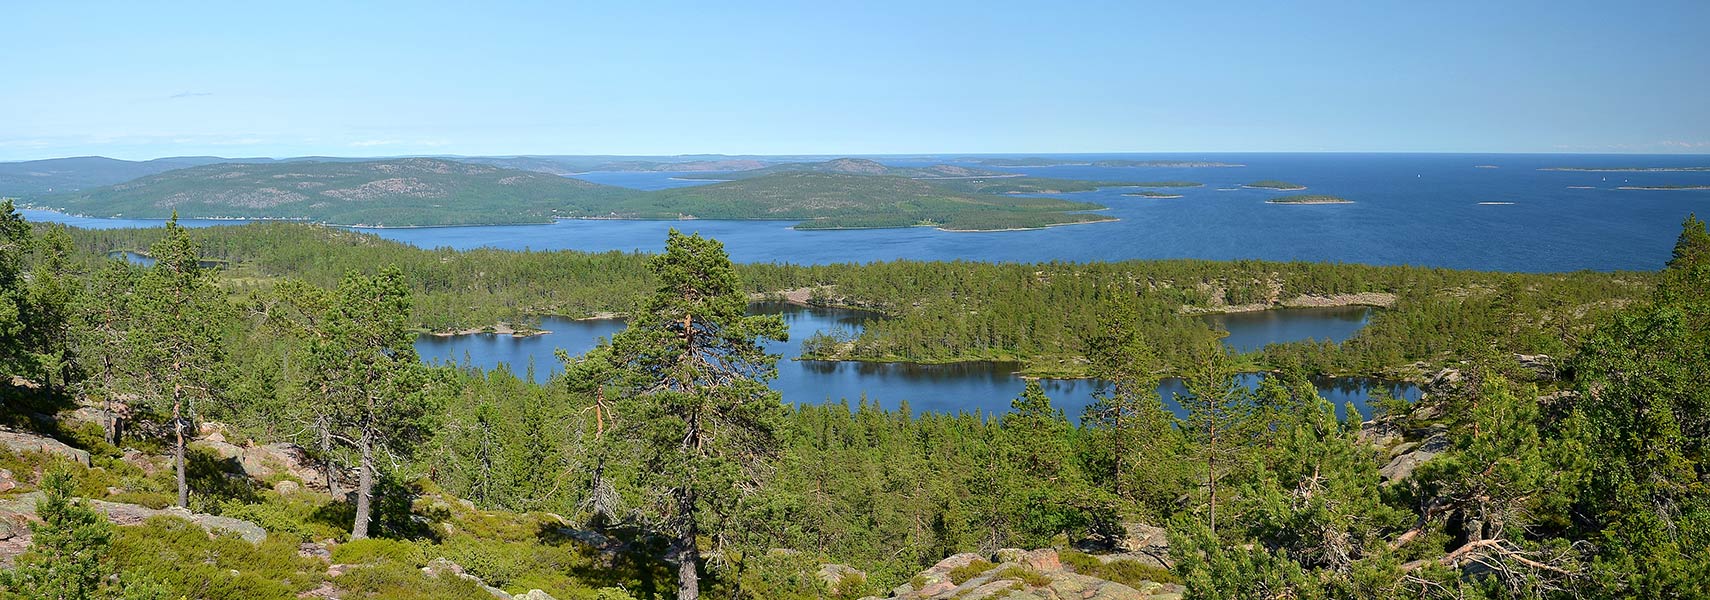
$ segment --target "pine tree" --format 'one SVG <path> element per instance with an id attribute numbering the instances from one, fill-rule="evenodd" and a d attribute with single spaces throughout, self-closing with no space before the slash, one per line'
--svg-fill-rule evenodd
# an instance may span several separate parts
<path id="1" fill-rule="evenodd" d="M 179 506 L 189 507 L 189 495 L 185 459 L 186 438 L 197 414 L 198 401 L 213 397 L 217 371 L 225 356 L 221 327 L 231 308 L 215 284 L 212 271 L 202 266 L 197 246 L 185 229 L 177 225 L 175 216 L 165 225 L 165 236 L 150 248 L 155 262 L 139 281 L 134 306 L 136 322 L 128 336 L 134 361 L 132 374 L 147 392 L 158 410 L 170 409 Z"/>
<path id="2" fill-rule="evenodd" d="M 1200 349 L 1186 381 L 1189 396 L 1177 398 L 1188 414 L 1183 423 L 1183 429 L 1191 444 L 1192 460 L 1200 474 L 1199 480 L 1206 495 L 1207 530 L 1215 536 L 1218 529 L 1217 513 L 1219 504 L 1228 500 L 1228 490 L 1222 486 L 1224 478 L 1243 466 L 1253 431 L 1253 405 L 1251 394 L 1239 384 L 1229 356 L 1222 346 Z"/>
<path id="3" fill-rule="evenodd" d="M 108 553 L 112 545 L 114 529 L 103 514 L 74 500 L 71 476 L 64 472 L 50 472 L 43 479 L 44 498 L 36 507 L 41 523 L 33 525 L 30 549 L 17 560 L 16 567 L 10 571 L 0 571 L 0 588 L 27 600 L 82 600 L 103 597 L 103 579 L 109 574 Z"/>
<path id="4" fill-rule="evenodd" d="M 608 346 L 590 355 L 610 364 L 610 370 L 581 367 L 582 372 L 609 373 L 617 399 L 613 420 L 617 430 L 603 437 L 609 443 L 624 446 L 628 452 L 610 452 L 608 456 L 638 458 L 633 482 L 645 499 L 643 505 L 648 526 L 673 537 L 672 554 L 678 565 L 678 600 L 699 598 L 699 536 L 703 528 L 731 514 L 744 492 L 753 488 L 777 448 L 776 433 L 784 411 L 779 396 L 764 383 L 776 375 L 776 356 L 765 353 L 761 341 L 786 339 L 787 331 L 779 316 L 746 316 L 747 295 L 720 242 L 670 231 L 664 253 L 651 259 L 647 266 L 660 283 L 656 292 L 642 303 L 625 330 L 614 336 Z"/>
<path id="5" fill-rule="evenodd" d="M 307 368 L 314 387 L 322 390 L 334 437 L 350 447 L 357 456 L 356 512 L 351 535 L 354 540 L 368 537 L 373 514 L 375 488 L 382 458 L 408 454 L 428 428 L 432 402 L 428 392 L 429 378 L 413 347 L 414 336 L 407 326 L 412 296 L 400 270 L 390 266 L 373 278 L 352 272 L 343 279 L 317 322 L 316 336 L 311 339 Z"/>

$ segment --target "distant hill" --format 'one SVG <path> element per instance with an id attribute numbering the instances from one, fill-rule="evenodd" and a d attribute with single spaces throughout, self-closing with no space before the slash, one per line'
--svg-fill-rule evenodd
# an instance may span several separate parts
<path id="1" fill-rule="evenodd" d="M 1080 212 L 1106 208 L 1093 203 L 1012 195 L 1087 190 L 1106 185 L 1154 186 L 1191 185 L 1184 183 L 1085 182 L 1029 177 L 966 177 L 959 174 L 978 172 L 957 167 L 894 168 L 859 159 L 842 159 L 820 163 L 793 163 L 794 169 L 758 168 L 736 181 L 648 192 L 602 185 L 546 173 L 438 157 L 356 161 L 287 160 L 255 164 L 217 163 L 152 174 L 122 183 L 70 193 L 25 196 L 30 203 L 96 217 L 164 218 L 175 212 L 186 218 L 294 219 L 344 225 L 423 226 L 542 223 L 556 218 L 665 219 L 770 219 L 802 221 L 801 229 L 933 226 L 953 230 L 999 230 L 1110 220 L 1108 216 Z"/>
<path id="2" fill-rule="evenodd" d="M 722 180 L 726 181 L 768 176 L 777 174 L 806 172 L 850 175 L 885 176 L 921 179 L 976 177 L 993 177 L 1018 176 L 1013 173 L 951 165 L 935 165 L 924 167 L 891 167 L 869 159 L 840 158 L 822 162 L 807 162 L 785 163 L 751 170 L 723 173 L 712 173 L 684 176 L 690 179 Z"/>
<path id="3" fill-rule="evenodd" d="M 31 198 L 38 203 L 82 214 L 139 218 L 163 218 L 175 211 L 185 218 L 277 218 L 310 220 L 345 225 L 416 226 L 548 222 L 568 203 L 609 203 L 640 192 L 541 173 L 440 159 L 408 158 L 376 161 L 344 162 L 298 161 L 257 164 L 212 164 L 148 175 L 132 181 L 77 193 Z"/>
<path id="4" fill-rule="evenodd" d="M 615 159 L 608 157 L 545 156 L 521 156 L 517 157 L 447 157 L 460 162 L 482 164 L 562 175 L 572 175 L 590 172 L 689 172 L 712 171 L 738 171 L 762 168 L 774 163 L 750 158 L 717 157 L 705 158 L 674 157 L 654 159 Z"/>
<path id="5" fill-rule="evenodd" d="M 1136 160 L 1120 159 L 1098 160 L 1036 157 L 1022 158 L 968 158 L 963 160 L 987 166 L 1016 168 L 1022 167 L 1081 166 L 1089 166 L 1113 168 L 1138 168 L 1142 167 L 1165 168 L 1196 168 L 1241 167 L 1245 165 L 1212 161 L 1166 160 Z"/>
<path id="6" fill-rule="evenodd" d="M 744 219 L 802 220 L 797 229 L 872 228 L 931 226 L 952 230 L 988 230 L 1044 227 L 1051 225 L 1112 220 L 1109 216 L 1065 212 L 1103 209 L 1101 205 L 1057 199 L 976 194 L 952 190 L 936 182 L 901 177 L 800 171 L 779 173 L 718 184 L 662 190 L 629 199 L 609 213 L 588 213 L 589 217 Z"/>
<path id="7" fill-rule="evenodd" d="M 131 161 L 95 156 L 14 162 L 0 162 L 0 196 L 30 196 L 42 194 L 71 192 L 130 181 L 137 178 L 182 168 L 233 161 L 229 159 L 214 157 L 182 157 L 164 158 L 146 161 Z M 251 161 L 267 159 L 237 159 Z"/>

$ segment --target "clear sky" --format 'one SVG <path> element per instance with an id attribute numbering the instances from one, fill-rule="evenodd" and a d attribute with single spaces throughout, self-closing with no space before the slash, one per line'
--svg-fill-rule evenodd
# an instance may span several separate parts
<path id="1" fill-rule="evenodd" d="M 1179 2 L 628 2 L 98 2 L 0 1 L 0 161 L 93 154 L 135 159 L 177 155 L 245 156 L 455 154 L 820 154 L 1183 151 L 1710 152 L 1710 2 L 1520 2 L 1261 1 Z"/>

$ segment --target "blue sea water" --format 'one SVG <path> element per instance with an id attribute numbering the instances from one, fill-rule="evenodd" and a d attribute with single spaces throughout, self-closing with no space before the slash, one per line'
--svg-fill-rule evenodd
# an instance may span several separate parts
<path id="1" fill-rule="evenodd" d="M 1088 160 L 1108 158 L 1219 161 L 1246 165 L 1233 168 L 1104 168 L 1076 166 L 1000 169 L 1034 176 L 1127 181 L 1190 180 L 1206 186 L 1176 190 L 1182 198 L 1158 199 L 1124 196 L 1125 187 L 1058 196 L 1101 203 L 1121 221 L 1024 231 L 971 233 L 922 228 L 843 231 L 795 231 L 784 221 L 561 221 L 552 225 L 373 230 L 385 237 L 424 247 L 605 250 L 659 250 L 669 227 L 719 238 L 738 262 L 835 263 L 883 260 L 1096 261 L 1166 258 L 1305 260 L 1529 272 L 1653 270 L 1666 260 L 1683 219 L 1691 212 L 1710 213 L 1710 190 L 1645 191 L 1615 189 L 1621 186 L 1710 185 L 1710 172 L 1580 172 L 1539 170 L 1546 167 L 1710 166 L 1708 156 L 1389 154 L 1173 154 L 1165 155 L 1085 155 Z M 647 189 L 694 184 L 671 173 L 590 173 L 579 176 L 590 181 Z M 1276 205 L 1264 200 L 1293 193 L 1330 194 L 1355 201 L 1337 205 Z M 1309 186 L 1303 193 L 1240 188 L 1241 183 L 1275 178 Z M 958 157 L 884 160 L 892 165 L 925 165 Z"/>

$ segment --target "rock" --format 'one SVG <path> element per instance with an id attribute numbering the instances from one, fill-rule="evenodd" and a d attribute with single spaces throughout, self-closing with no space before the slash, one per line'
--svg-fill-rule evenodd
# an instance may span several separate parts
<path id="1" fill-rule="evenodd" d="M 359 565 L 343 564 L 330 564 L 325 572 L 325 576 L 330 579 L 339 577 Z"/>
<path id="2" fill-rule="evenodd" d="M 1021 559 L 1019 563 L 1040 573 L 1049 573 L 1062 570 L 1062 566 L 1057 551 L 1053 549 L 1040 549 L 1027 552 Z"/>
<path id="3" fill-rule="evenodd" d="M 247 521 L 226 517 L 197 513 L 178 507 L 157 510 L 138 505 L 87 499 L 81 499 L 90 507 L 105 515 L 111 523 L 121 526 L 139 525 L 154 516 L 167 515 L 185 519 L 200 526 L 211 534 L 218 533 L 232 533 L 253 544 L 258 544 L 266 540 L 267 533 L 263 528 Z M 34 521 L 37 503 L 45 499 L 45 493 L 37 491 L 0 502 L 0 515 L 11 514 L 25 516 Z"/>
<path id="4" fill-rule="evenodd" d="M 1447 368 L 1429 376 L 1426 383 L 1421 388 L 1422 393 L 1434 396 L 1451 393 L 1463 383 L 1465 379 L 1464 375 L 1457 369 Z"/>
<path id="5" fill-rule="evenodd" d="M 1026 555 L 1027 551 L 1019 548 L 1002 548 L 995 552 L 992 557 L 991 561 L 998 564 L 1004 564 L 1020 562 L 1021 558 Z"/>
<path id="6" fill-rule="evenodd" d="M 126 449 L 121 457 L 121 461 L 138 468 L 148 475 L 152 475 L 158 471 L 160 467 L 156 463 L 152 456 L 140 451 L 133 449 Z"/>
<path id="7" fill-rule="evenodd" d="M 90 457 L 88 452 L 71 447 L 53 438 L 38 434 L 16 431 L 0 428 L 0 445 L 5 447 L 16 453 L 31 452 L 40 452 L 63 456 L 88 467 L 90 463 Z"/>
<path id="8" fill-rule="evenodd" d="M 16 488 L 18 483 L 10 470 L 4 469 L 0 469 L 0 493 L 6 492 Z"/>
<path id="9" fill-rule="evenodd" d="M 816 574 L 824 585 L 826 590 L 834 592 L 848 589 L 852 586 L 861 586 L 865 584 L 867 576 L 865 572 L 846 565 L 830 563 L 821 565 Z"/>
<path id="10" fill-rule="evenodd" d="M 420 569 L 423 573 L 431 577 L 440 577 L 446 574 L 461 576 L 467 575 L 465 569 L 456 563 L 442 557 L 434 559 Z"/>
<path id="11" fill-rule="evenodd" d="M 531 589 L 531 590 L 523 594 L 513 596 L 511 597 L 517 600 L 557 600 L 540 589 Z"/>
<path id="12" fill-rule="evenodd" d="M 1093 555 L 1103 563 L 1130 561 L 1165 569 L 1172 568 L 1174 563 L 1170 556 L 1168 532 L 1163 528 L 1137 522 L 1123 523 L 1123 532 L 1119 535 L 1108 535 L 1081 540 L 1074 545 L 1076 549 Z"/>
<path id="13" fill-rule="evenodd" d="M 1517 354 L 1513 356 L 1521 367 L 1531 371 L 1538 380 L 1557 380 L 1557 369 L 1555 360 L 1547 355 L 1533 355 Z"/>
<path id="14" fill-rule="evenodd" d="M 488 585 L 478 577 L 467 573 L 463 567 L 447 559 L 440 557 L 431 561 L 425 566 L 420 569 L 425 575 L 437 578 L 450 575 L 471 581 L 495 597 L 508 600 L 514 597 L 503 590 Z M 533 590 L 529 593 L 538 593 L 538 596 L 520 595 L 515 598 L 551 599 L 552 598 L 539 590 Z"/>
<path id="15" fill-rule="evenodd" d="M 304 542 L 299 544 L 297 554 L 302 557 L 307 558 L 316 558 L 327 564 L 331 564 L 331 552 L 325 545 L 312 542 Z"/>
<path id="16" fill-rule="evenodd" d="M 333 600 L 341 597 L 341 590 L 329 582 L 324 582 L 315 589 L 298 594 L 297 598 L 306 600 L 319 599 Z"/>
<path id="17" fill-rule="evenodd" d="M 282 495 L 289 495 L 297 492 L 302 489 L 302 485 L 296 481 L 288 480 L 282 480 L 274 484 L 273 490 Z"/>
<path id="18" fill-rule="evenodd" d="M 1446 436 L 1440 432 L 1426 439 L 1415 448 L 1395 456 L 1391 461 L 1380 470 L 1380 475 L 1384 480 L 1385 485 L 1408 478 L 1418 466 L 1430 460 L 1450 446 Z"/>

